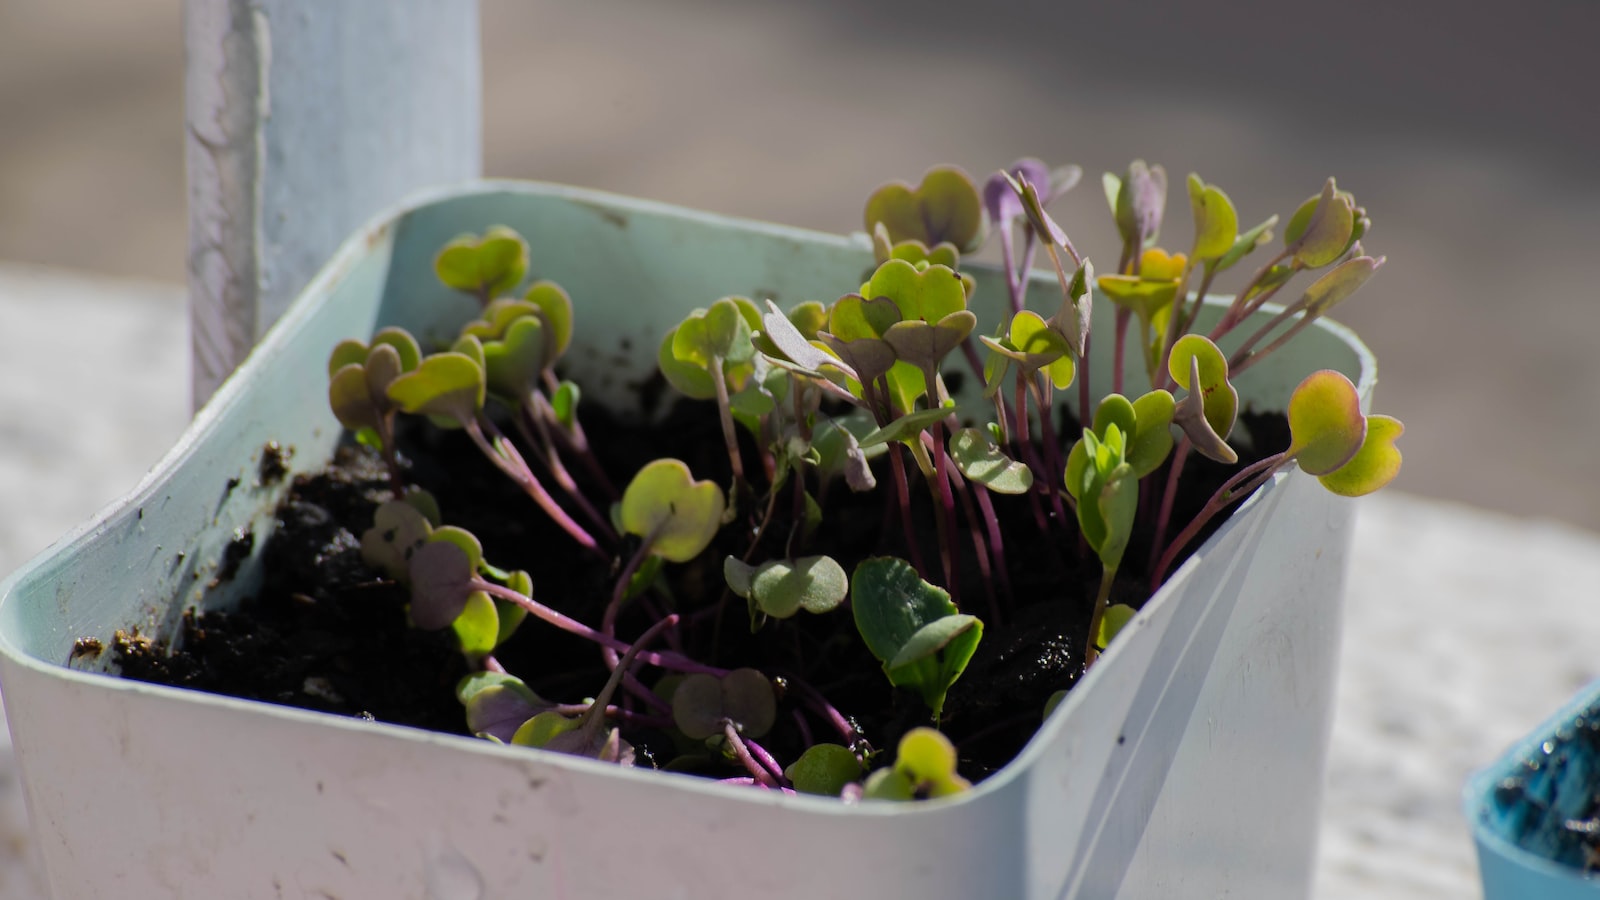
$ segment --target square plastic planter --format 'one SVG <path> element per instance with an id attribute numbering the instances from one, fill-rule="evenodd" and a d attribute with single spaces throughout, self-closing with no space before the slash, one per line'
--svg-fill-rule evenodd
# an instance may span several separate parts
<path id="1" fill-rule="evenodd" d="M 561 187 L 487 182 L 427 198 L 357 233 L 200 415 L 174 451 L 133 493 L 0 585 L 0 677 L 40 852 L 57 896 L 496 898 L 930 898 L 1295 897 L 1307 894 L 1316 838 L 1352 505 L 1293 470 L 1255 494 L 1170 580 L 1008 768 L 959 798 L 930 803 L 845 805 L 828 799 L 780 795 L 461 738 L 124 681 L 68 663 L 75 639 L 136 627 L 145 635 L 171 635 L 186 607 L 233 603 L 259 580 L 256 555 L 211 591 L 226 544 L 263 546 L 287 480 L 261 480 L 258 462 L 269 440 L 288 448 L 291 472 L 315 470 L 329 457 L 341 431 L 327 409 L 325 361 L 335 342 L 398 323 L 426 340 L 447 335 L 474 307 L 437 285 L 430 268 L 435 250 L 454 235 L 504 222 L 529 238 L 536 273 L 564 284 L 578 307 L 578 335 L 567 361 L 588 402 L 614 400 L 651 369 L 660 335 L 689 309 L 733 293 L 781 302 L 834 298 L 871 265 L 868 249 L 850 240 Z M 1321 324 L 1240 380 L 1247 404 L 1281 410 L 1297 381 L 1316 367 L 1341 369 L 1369 397 L 1376 373 L 1367 350 L 1339 325 Z M 996 274 L 978 271 L 977 312 L 991 322 L 1005 293 Z M 1032 306 L 1052 310 L 1060 299 L 1053 281 L 1037 282 Z M 1096 341 L 1095 383 L 1108 385 L 1109 341 Z M 583 342 L 604 321 L 608 351 Z M 619 336 L 633 355 L 616 357 Z"/>
<path id="2" fill-rule="evenodd" d="M 1464 794 L 1465 812 L 1472 827 L 1477 848 L 1485 900 L 1516 900 L 1523 897 L 1544 900 L 1600 900 L 1600 874 L 1585 875 L 1585 844 L 1594 845 L 1594 835 L 1584 842 L 1576 830 L 1595 816 L 1596 787 L 1600 784 L 1600 682 L 1595 682 L 1575 697 L 1557 714 L 1468 781 Z"/>

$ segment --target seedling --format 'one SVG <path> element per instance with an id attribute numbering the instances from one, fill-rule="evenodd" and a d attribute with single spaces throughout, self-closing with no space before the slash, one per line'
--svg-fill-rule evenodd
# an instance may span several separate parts
<path id="1" fill-rule="evenodd" d="M 903 801 L 951 796 L 970 789 L 971 784 L 956 773 L 956 749 L 944 735 L 934 729 L 923 727 L 906 732 L 899 743 L 893 766 L 875 771 L 866 781 L 863 794 L 866 799 Z"/>
<path id="2" fill-rule="evenodd" d="M 474 317 L 429 353 L 398 328 L 338 345 L 330 360 L 330 403 L 342 423 L 387 462 L 393 498 L 380 504 L 360 543 L 375 577 L 407 586 L 414 626 L 450 634 L 474 672 L 456 687 L 470 732 L 500 742 L 632 764 L 635 743 L 678 754 L 665 764 L 767 789 L 875 799 L 942 797 L 968 788 L 957 761 L 998 726 L 973 719 L 974 697 L 1015 705 L 1015 722 L 1048 708 L 1042 689 L 1015 699 L 962 679 L 984 639 L 1035 602 L 1063 604 L 1070 632 L 1084 637 L 1082 666 L 1090 665 L 1136 619 L 1140 585 L 1154 591 L 1208 522 L 1292 462 L 1337 494 L 1356 496 L 1383 487 L 1400 469 L 1398 420 L 1362 413 L 1355 387 L 1338 372 L 1314 372 L 1295 390 L 1287 407 L 1288 447 L 1255 447 L 1241 466 L 1239 383 L 1251 369 L 1365 284 L 1384 262 L 1362 249 L 1370 219 L 1331 179 L 1290 214 L 1275 252 L 1276 215 L 1246 230 L 1229 195 L 1194 174 L 1184 180 L 1194 234 L 1162 243 L 1167 172 L 1140 161 L 1101 180 L 1121 251 L 1099 274 L 1047 210 L 1081 180 L 1081 170 L 1026 158 L 978 185 L 953 166 L 874 191 L 863 212 L 872 262 L 833 295 L 781 306 L 768 296 L 708 298 L 655 344 L 660 376 L 683 397 L 713 403 L 718 447 L 652 459 L 629 448 L 593 447 L 581 420 L 579 387 L 562 376 L 586 300 L 537 275 L 540 251 L 503 226 L 453 240 L 434 261 L 439 280 L 476 300 Z M 528 571 L 503 569 L 408 476 L 399 413 L 458 430 L 557 526 L 527 548 Z M 497 659 L 541 658 L 551 627 L 593 643 L 606 684 L 591 700 L 557 704 L 546 681 L 523 681 Z M 982 322 L 971 303 L 979 286 L 962 261 L 998 233 L 1007 303 L 997 321 Z M 1188 522 L 1177 517 L 1193 454 L 1236 469 Z M 1226 306 L 1202 309 L 1215 279 L 1253 255 L 1266 256 Z M 1061 290 L 1043 309 L 1028 308 L 1029 269 L 1041 248 Z M 1089 380 L 1091 340 L 1112 340 L 1113 375 L 1098 395 Z M 841 710 L 823 691 L 884 695 L 893 708 Z M 1117 310 L 1109 328 L 1090 321 L 1096 288 Z M 1083 563 L 1100 568 L 1093 590 L 1060 580 Z M 1303 271 L 1315 273 L 1293 303 L 1269 307 Z M 581 565 L 583 576 L 553 589 L 541 574 Z M 751 629 L 723 627 L 743 598 Z M 899 743 L 893 763 L 880 763 L 874 744 Z M 987 600 L 981 620 L 963 593 Z"/>
<path id="3" fill-rule="evenodd" d="M 960 677 L 976 648 L 983 631 L 983 623 L 977 617 L 959 613 L 946 592 L 920 578 L 913 567 L 903 560 L 879 557 L 862 561 L 852 576 L 851 591 L 855 623 L 867 647 L 881 662 L 891 684 L 916 690 L 938 721 L 949 687 Z"/>

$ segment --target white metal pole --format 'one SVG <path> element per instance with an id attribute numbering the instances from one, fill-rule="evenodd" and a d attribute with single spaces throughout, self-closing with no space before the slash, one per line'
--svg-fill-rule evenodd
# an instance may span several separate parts
<path id="1" fill-rule="evenodd" d="M 190 229 L 188 265 L 193 357 L 193 401 L 197 409 L 244 357 L 348 233 L 376 212 L 422 186 L 481 175 L 481 67 L 478 0 L 186 0 L 184 12 L 186 59 L 186 156 Z"/>

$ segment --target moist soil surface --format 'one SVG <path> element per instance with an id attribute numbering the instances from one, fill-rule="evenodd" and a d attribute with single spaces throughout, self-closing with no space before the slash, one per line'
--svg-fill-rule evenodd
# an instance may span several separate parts
<path id="1" fill-rule="evenodd" d="M 375 452 L 352 443 L 342 447 L 324 472 L 297 477 L 263 552 L 264 584 L 235 609 L 190 615 L 170 643 L 118 633 L 112 646 L 123 677 L 457 734 L 467 733 L 455 686 L 470 671 L 449 630 L 426 632 L 408 626 L 406 590 L 363 563 L 359 543 L 377 505 L 392 497 L 389 474 Z M 983 577 L 963 522 L 957 604 L 985 621 L 985 632 L 969 667 L 949 692 L 941 729 L 957 744 L 961 774 L 978 781 L 1011 760 L 1037 728 L 1049 695 L 1076 682 L 1100 572 L 1099 560 L 1082 544 L 1075 522 L 1062 523 L 1030 498 L 993 495 L 1011 582 Z M 825 615 L 799 614 L 752 632 L 746 601 L 726 591 L 722 574 L 724 556 L 746 554 L 750 532 L 729 525 L 697 561 L 663 566 L 661 588 L 625 608 L 616 632 L 631 640 L 667 611 L 681 614 L 677 648 L 703 663 L 725 667 L 754 666 L 774 678 L 780 698 L 778 723 L 760 743 L 787 766 L 810 742 L 842 739 L 797 700 L 799 682 L 816 689 L 856 725 L 867 748 L 891 751 L 903 731 L 928 722 L 928 709 L 916 694 L 893 688 L 860 639 L 847 606 Z M 465 527 L 481 540 L 487 562 L 531 573 L 535 600 L 596 627 L 633 538 L 603 558 L 587 556 L 460 433 L 422 425 L 403 428 L 398 442 L 406 481 L 434 494 L 446 523 Z M 909 555 L 883 458 L 873 464 L 879 488 L 857 495 L 842 482 L 809 486 L 826 514 L 824 526 L 798 536 L 792 502 L 780 502 L 753 561 L 782 557 L 793 533 L 792 556 L 829 554 L 849 572 L 867 555 Z M 602 467 L 618 487 L 652 458 L 678 457 L 699 477 L 730 484 L 729 465 L 714 404 L 682 401 L 656 425 L 629 424 L 596 408 L 583 409 L 583 423 Z M 579 703 L 599 691 L 608 674 L 597 645 L 529 618 L 494 658 L 552 703 Z M 724 777 L 746 774 L 720 755 L 688 747 L 666 730 L 624 723 L 622 736 L 638 750 L 638 763 Z M 1145 599 L 1154 499 L 1147 497 L 1111 601 L 1140 605 Z M 1170 533 L 1176 533 L 1239 466 L 1222 467 L 1190 454 Z M 1288 446 L 1282 415 L 1244 415 L 1231 441 L 1245 464 Z M 933 510 L 924 484 L 912 484 L 912 518 L 923 558 L 939 569 Z M 757 465 L 753 493 L 738 500 L 741 523 L 765 509 L 765 485 Z M 610 503 L 606 488 L 569 465 L 589 496 Z M 1075 435 L 1080 430 L 1064 406 L 1057 415 L 1058 434 Z M 1155 494 L 1166 481 L 1165 467 L 1144 481 L 1142 495 Z M 746 467 L 758 456 L 747 442 Z"/>

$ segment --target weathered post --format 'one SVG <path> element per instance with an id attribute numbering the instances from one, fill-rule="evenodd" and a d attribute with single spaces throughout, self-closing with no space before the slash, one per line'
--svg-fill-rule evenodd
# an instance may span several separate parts
<path id="1" fill-rule="evenodd" d="M 195 408 L 208 398 L 354 227 L 422 185 L 473 178 L 481 173 L 481 70 L 478 0 L 383 0 L 379 2 L 328 2 L 324 0 L 186 0 L 184 14 L 186 57 L 186 154 L 190 229 L 188 259 Z"/>

